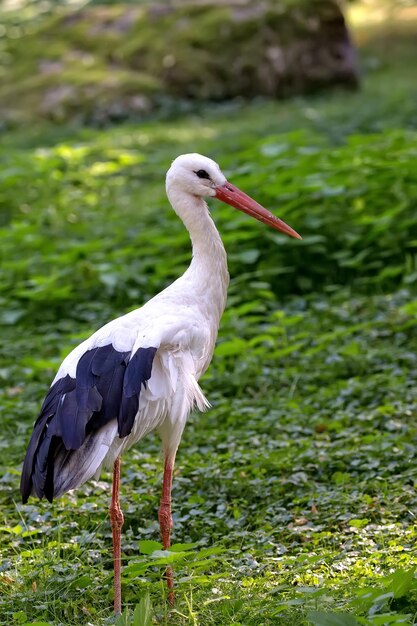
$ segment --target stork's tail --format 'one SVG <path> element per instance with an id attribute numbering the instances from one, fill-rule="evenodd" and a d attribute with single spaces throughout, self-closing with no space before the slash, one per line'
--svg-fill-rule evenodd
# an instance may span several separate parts
<path id="1" fill-rule="evenodd" d="M 117 422 L 115 421 L 87 435 L 83 444 L 76 450 L 66 450 L 61 439 L 55 436 L 50 437 L 46 435 L 34 455 L 30 445 L 26 456 L 22 473 L 21 484 L 22 499 L 24 504 L 32 494 L 40 498 L 46 497 L 50 502 L 70 490 L 78 487 L 94 476 L 99 474 L 105 458 L 117 434 Z"/>

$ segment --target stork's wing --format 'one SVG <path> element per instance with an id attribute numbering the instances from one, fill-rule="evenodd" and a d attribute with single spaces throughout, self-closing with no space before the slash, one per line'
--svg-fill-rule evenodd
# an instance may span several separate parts
<path id="1" fill-rule="evenodd" d="M 21 481 L 21 493 L 24 504 L 33 491 L 40 499 L 44 496 L 50 501 L 58 494 L 76 486 L 94 474 L 92 459 L 87 463 L 89 476 L 84 469 L 82 477 L 73 476 L 71 481 L 65 481 L 65 489 L 59 488 L 55 484 L 54 476 L 57 466 L 63 470 L 69 457 L 82 446 L 90 457 L 94 456 L 93 447 L 100 450 L 99 456 L 103 457 L 110 443 L 104 441 L 106 433 L 104 427 L 113 421 L 115 434 L 117 429 L 119 437 L 125 437 L 130 434 L 139 408 L 139 400 L 141 389 L 151 377 L 152 366 L 157 347 L 138 348 L 135 352 L 117 350 L 110 344 L 88 349 L 82 353 L 77 363 L 74 378 L 69 373 L 55 380 L 43 404 L 40 415 L 35 424 L 23 466 Z M 95 456 L 96 464 L 103 460 Z"/>

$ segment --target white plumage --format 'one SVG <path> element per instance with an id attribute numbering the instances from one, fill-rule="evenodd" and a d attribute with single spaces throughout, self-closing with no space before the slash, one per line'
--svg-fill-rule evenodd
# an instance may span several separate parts
<path id="1" fill-rule="evenodd" d="M 157 351 L 152 364 L 152 373 L 146 387 L 141 390 L 139 408 L 131 433 L 122 439 L 118 435 L 116 418 L 94 433 L 96 444 L 85 457 L 81 447 L 65 470 L 71 475 L 73 465 L 77 466 L 78 484 L 81 484 L 93 476 L 98 477 L 102 466 L 110 467 L 118 456 L 150 432 L 157 429 L 161 434 L 164 450 L 175 455 L 188 415 L 195 405 L 200 411 L 210 406 L 197 382 L 210 363 L 217 334 L 216 324 L 207 325 L 208 320 L 213 318 L 210 314 L 210 297 L 208 293 L 197 299 L 195 303 L 173 304 L 174 293 L 181 287 L 182 278 L 139 309 L 114 320 L 100 329 L 71 352 L 63 362 L 53 382 L 68 375 L 75 379 L 78 360 L 89 350 L 110 344 L 119 352 L 127 351 L 134 355 L 139 348 L 157 347 Z M 56 471 L 56 481 L 63 480 L 62 484 L 53 496 L 57 497 L 69 489 L 66 478 Z M 191 281 L 187 287 L 193 287 Z"/>
<path id="2" fill-rule="evenodd" d="M 212 357 L 221 316 L 225 306 L 229 278 L 224 247 L 203 198 L 209 196 L 216 197 L 281 231 L 299 238 L 295 231 L 228 182 L 215 162 L 198 154 L 188 154 L 177 157 L 166 175 L 166 189 L 169 200 L 189 232 L 192 244 L 192 261 L 186 272 L 171 285 L 140 308 L 110 322 L 77 347 L 65 358 L 51 386 L 34 429 L 23 467 L 21 486 L 23 501 L 32 493 L 52 499 L 98 475 L 102 467 L 114 465 L 114 480 L 111 516 L 113 530 L 115 569 L 115 611 L 120 612 L 120 530 L 123 520 L 118 500 L 120 455 L 152 430 L 158 430 L 161 436 L 165 458 L 164 486 L 159 516 L 164 547 L 169 548 L 171 520 L 170 492 L 175 456 L 187 418 L 193 407 L 203 410 L 210 406 L 197 382 L 208 366 Z M 167 578 L 172 600 L 172 572 L 168 571 Z"/>

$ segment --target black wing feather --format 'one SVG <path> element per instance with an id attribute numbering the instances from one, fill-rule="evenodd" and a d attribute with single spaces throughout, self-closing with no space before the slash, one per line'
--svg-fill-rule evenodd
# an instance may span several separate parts
<path id="1" fill-rule="evenodd" d="M 55 462 L 59 455 L 59 472 L 63 470 L 73 451 L 78 450 L 84 445 L 91 446 L 93 434 L 113 419 L 117 419 L 119 437 L 126 437 L 131 432 L 139 406 L 139 399 L 141 388 L 151 376 L 153 360 L 157 349 L 152 347 L 144 349 L 140 348 L 130 360 L 131 352 L 119 352 L 110 344 L 105 346 L 91 349 L 84 353 L 77 364 L 75 379 L 67 375 L 52 385 L 43 403 L 40 415 L 35 424 L 24 462 L 21 479 L 21 492 L 23 503 L 27 502 L 29 496 L 33 491 L 41 499 L 44 495 L 51 502 L 55 494 L 54 485 L 54 470 Z"/>
<path id="2" fill-rule="evenodd" d="M 56 382 L 50 389 L 43 403 L 40 414 L 35 423 L 34 428 L 24 461 L 21 479 L 21 492 L 23 503 L 27 501 L 32 489 L 32 476 L 34 460 L 41 441 L 45 438 L 50 420 L 57 410 L 58 406 L 63 394 L 72 391 L 75 387 L 75 380 L 68 375 Z"/>
<path id="3" fill-rule="evenodd" d="M 146 388 L 146 382 L 150 379 L 153 361 L 157 348 L 149 347 L 151 348 L 139 348 L 129 362 L 124 379 L 123 393 L 118 420 L 119 437 L 125 437 L 131 432 L 137 412 L 139 408 L 139 398 L 142 385 Z"/>

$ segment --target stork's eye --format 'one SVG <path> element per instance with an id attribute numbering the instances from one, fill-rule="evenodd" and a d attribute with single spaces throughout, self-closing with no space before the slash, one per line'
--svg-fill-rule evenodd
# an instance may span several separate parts
<path id="1" fill-rule="evenodd" d="M 200 170 L 196 172 L 195 172 L 198 177 L 202 179 L 210 179 L 210 177 L 206 170 Z"/>

